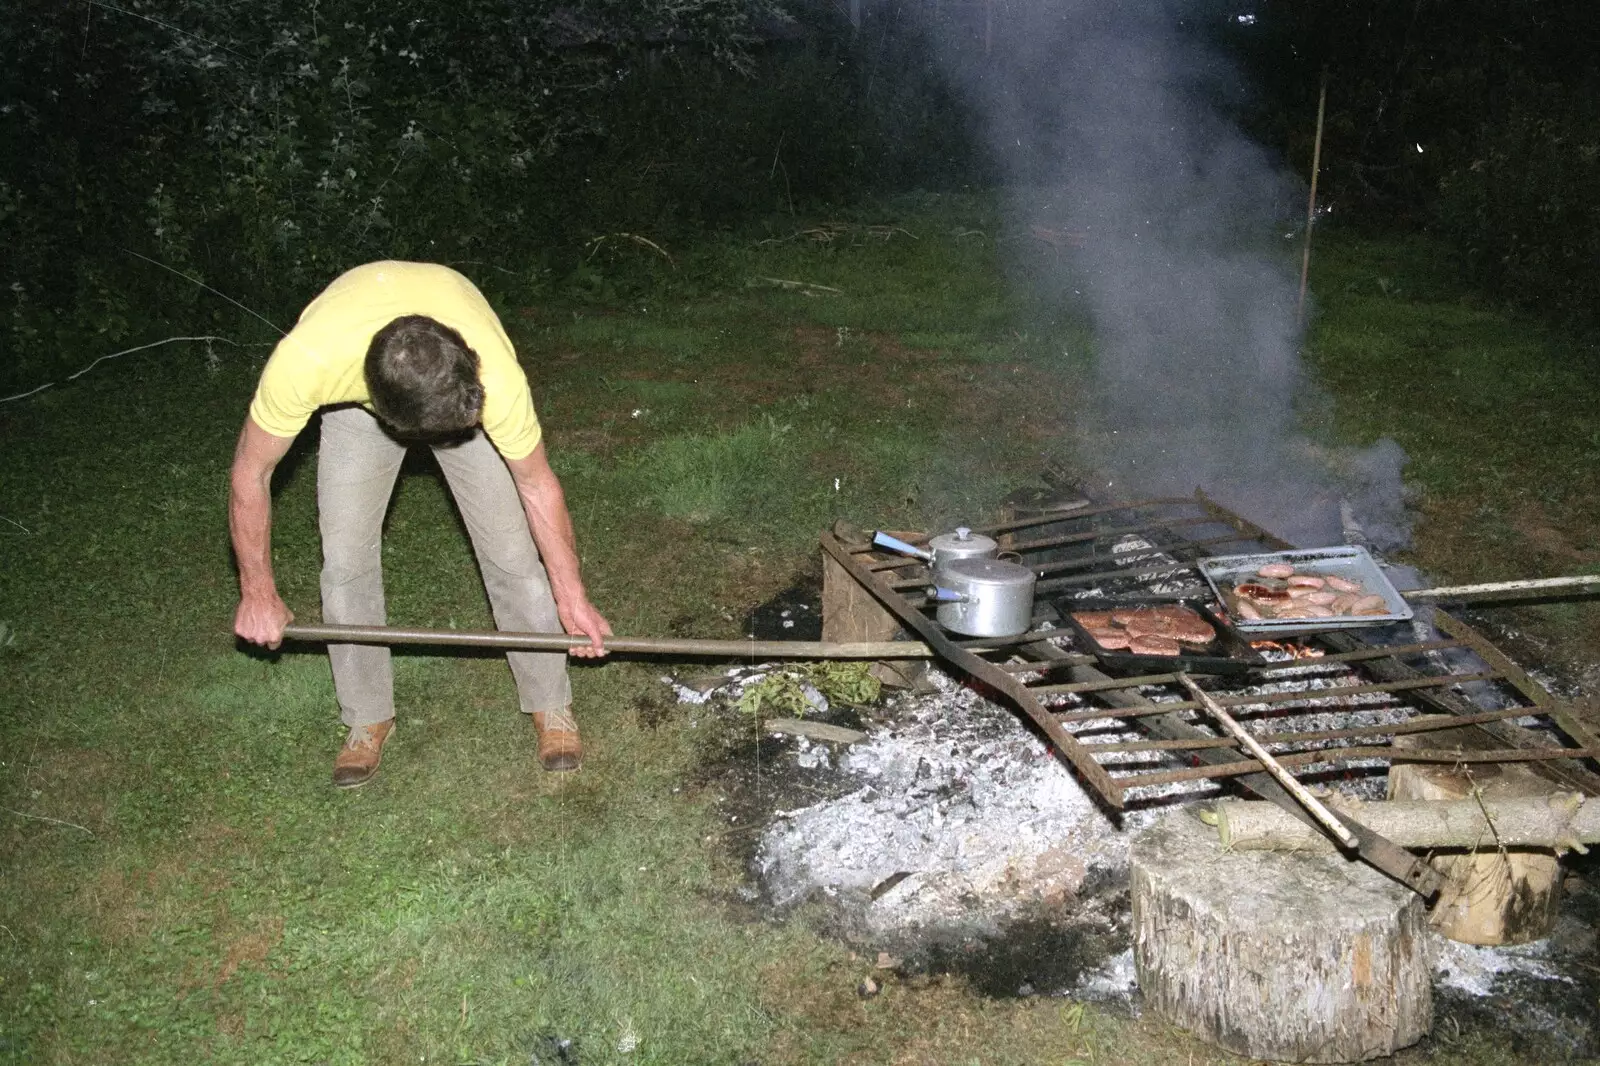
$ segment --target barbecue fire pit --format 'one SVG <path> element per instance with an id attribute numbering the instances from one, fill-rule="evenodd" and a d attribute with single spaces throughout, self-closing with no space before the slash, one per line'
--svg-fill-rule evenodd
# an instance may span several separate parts
<path id="1" fill-rule="evenodd" d="M 1039 576 L 1031 628 L 1015 637 L 971 639 L 952 634 L 934 621 L 925 564 L 834 532 L 821 537 L 826 556 L 950 666 L 1006 699 L 1031 722 L 1109 812 L 1139 807 L 1176 786 L 1231 782 L 1291 814 L 1346 844 L 1341 850 L 1385 875 L 1394 894 L 1390 922 L 1397 943 L 1412 943 L 1423 900 L 1434 899 L 1445 882 L 1425 858 L 1373 831 L 1346 805 L 1330 811 L 1303 794 L 1302 784 L 1357 776 L 1379 782 L 1393 764 L 1495 773 L 1509 766 L 1535 768 L 1550 790 L 1600 796 L 1600 779 L 1583 763 L 1600 750 L 1586 727 L 1483 634 L 1454 613 L 1424 606 L 1412 620 L 1408 604 L 1374 624 L 1244 636 L 1166 661 L 1098 646 L 1084 623 L 1088 613 L 1138 609 L 1153 613 L 1179 605 L 1227 628 L 1227 609 L 1201 567 L 1203 560 L 1290 551 L 1292 546 L 1199 493 L 1191 497 L 1085 504 L 978 529 Z M 1338 1023 L 1353 1025 L 1348 1049 L 1298 1061 L 1350 1061 L 1394 1050 L 1426 1031 L 1432 1013 L 1424 991 L 1389 1035 L 1380 995 Z M 1426 986 L 1426 952 L 1405 964 L 1411 983 Z M 1368 931 L 1352 926 L 1350 944 L 1330 957 L 1364 952 Z M 1235 716 L 1259 750 L 1227 732 Z M 1216 1040 L 1248 1054 L 1252 1045 Z"/>

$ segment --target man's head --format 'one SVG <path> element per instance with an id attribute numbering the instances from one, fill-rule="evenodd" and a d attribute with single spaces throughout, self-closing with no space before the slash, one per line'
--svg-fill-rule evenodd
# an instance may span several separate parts
<path id="1" fill-rule="evenodd" d="M 478 377 L 479 358 L 458 332 L 430 318 L 416 315 L 395 318 L 375 334 L 365 357 L 364 372 L 372 406 L 379 418 L 400 436 L 445 437 L 464 434 L 480 423 L 484 393 Z"/>

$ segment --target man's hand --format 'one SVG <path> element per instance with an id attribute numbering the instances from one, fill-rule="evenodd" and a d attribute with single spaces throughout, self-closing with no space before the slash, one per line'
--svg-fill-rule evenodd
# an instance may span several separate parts
<path id="1" fill-rule="evenodd" d="M 270 649 L 276 649 L 282 641 L 284 627 L 294 621 L 294 616 L 282 599 L 274 591 L 270 596 L 259 595 L 242 598 L 236 613 L 234 631 L 238 636 L 251 643 L 265 646 Z"/>
<path id="2" fill-rule="evenodd" d="M 588 636 L 593 644 L 589 646 L 576 646 L 569 649 L 569 655 L 581 658 L 599 658 L 607 654 L 603 638 L 612 634 L 611 626 L 592 604 L 586 600 L 570 609 L 558 601 L 558 613 L 565 632 L 572 636 Z"/>

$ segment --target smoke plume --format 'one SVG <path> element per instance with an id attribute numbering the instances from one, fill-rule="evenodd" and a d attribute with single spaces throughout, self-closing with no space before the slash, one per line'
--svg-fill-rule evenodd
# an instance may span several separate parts
<path id="1" fill-rule="evenodd" d="M 1075 398 L 1073 431 L 1109 496 L 1189 494 L 1197 487 L 1297 544 L 1324 545 L 1342 540 L 1341 506 L 1376 547 L 1395 546 L 1407 538 L 1400 473 L 1405 454 L 1389 440 L 1364 453 L 1316 446 L 1299 431 L 1300 412 L 1329 407 L 1301 365 L 1296 243 L 1285 242 L 1285 230 L 1304 209 L 1304 186 L 1227 118 L 1245 89 L 1226 60 L 1205 42 L 1205 31 L 1223 28 L 1216 7 L 1112 0 L 1013 0 L 995 4 L 991 24 L 979 33 L 948 14 L 929 23 L 955 80 L 967 94 L 1004 175 L 1017 274 L 1040 298 L 1089 315 L 1097 338 L 1093 396 Z"/>

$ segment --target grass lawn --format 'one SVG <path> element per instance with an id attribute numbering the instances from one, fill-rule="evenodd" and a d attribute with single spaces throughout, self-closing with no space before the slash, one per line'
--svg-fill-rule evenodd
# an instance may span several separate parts
<path id="1" fill-rule="evenodd" d="M 219 350 L 220 364 L 173 346 L 124 359 L 0 411 L 0 1063 L 553 1063 L 571 1039 L 585 1063 L 1218 1063 L 1235 1061 L 1159 1024 L 1061 1000 L 986 1001 L 952 979 L 894 982 L 871 1001 L 854 994 L 871 965 L 796 921 L 773 921 L 737 899 L 744 875 L 701 768 L 710 748 L 687 712 L 663 703 L 660 663 L 622 661 L 573 669 L 589 758 L 577 776 L 539 772 L 503 660 L 470 654 L 397 657 L 398 730 L 377 781 L 350 793 L 328 784 L 341 734 L 325 660 L 312 648 L 270 658 L 240 652 L 228 631 L 236 592 L 225 532 L 226 474 L 234 437 L 267 347 Z M 838 516 L 880 526 L 928 526 L 983 512 L 1048 465 L 1074 466 L 1062 424 L 1088 348 L 1081 323 L 1048 323 L 1008 294 L 998 265 L 995 219 L 981 202 L 927 199 L 887 206 L 858 225 L 723 235 L 674 259 L 612 243 L 591 265 L 592 293 L 552 292 L 537 278 L 503 284 L 493 295 L 526 364 L 577 527 L 591 593 L 620 634 L 735 637 L 747 611 L 814 569 L 816 532 Z M 1354 441 L 1392 434 L 1410 451 L 1421 519 L 1416 561 L 1451 580 L 1594 570 L 1600 422 L 1593 360 L 1553 333 L 1462 301 L 1426 244 L 1375 244 L 1333 234 L 1321 238 L 1311 364 L 1337 399 L 1330 434 Z M 402 625 L 491 627 L 465 536 L 430 462 L 417 460 L 402 478 L 386 542 L 390 620 Z M 280 590 L 304 622 L 318 618 L 313 435 L 307 435 L 280 473 L 274 530 Z M 1588 663 L 1600 647 L 1600 611 L 1592 605 L 1524 613 Z M 1409 1062 L 1525 1062 L 1490 1034 L 1467 1034 L 1404 1055 Z"/>

